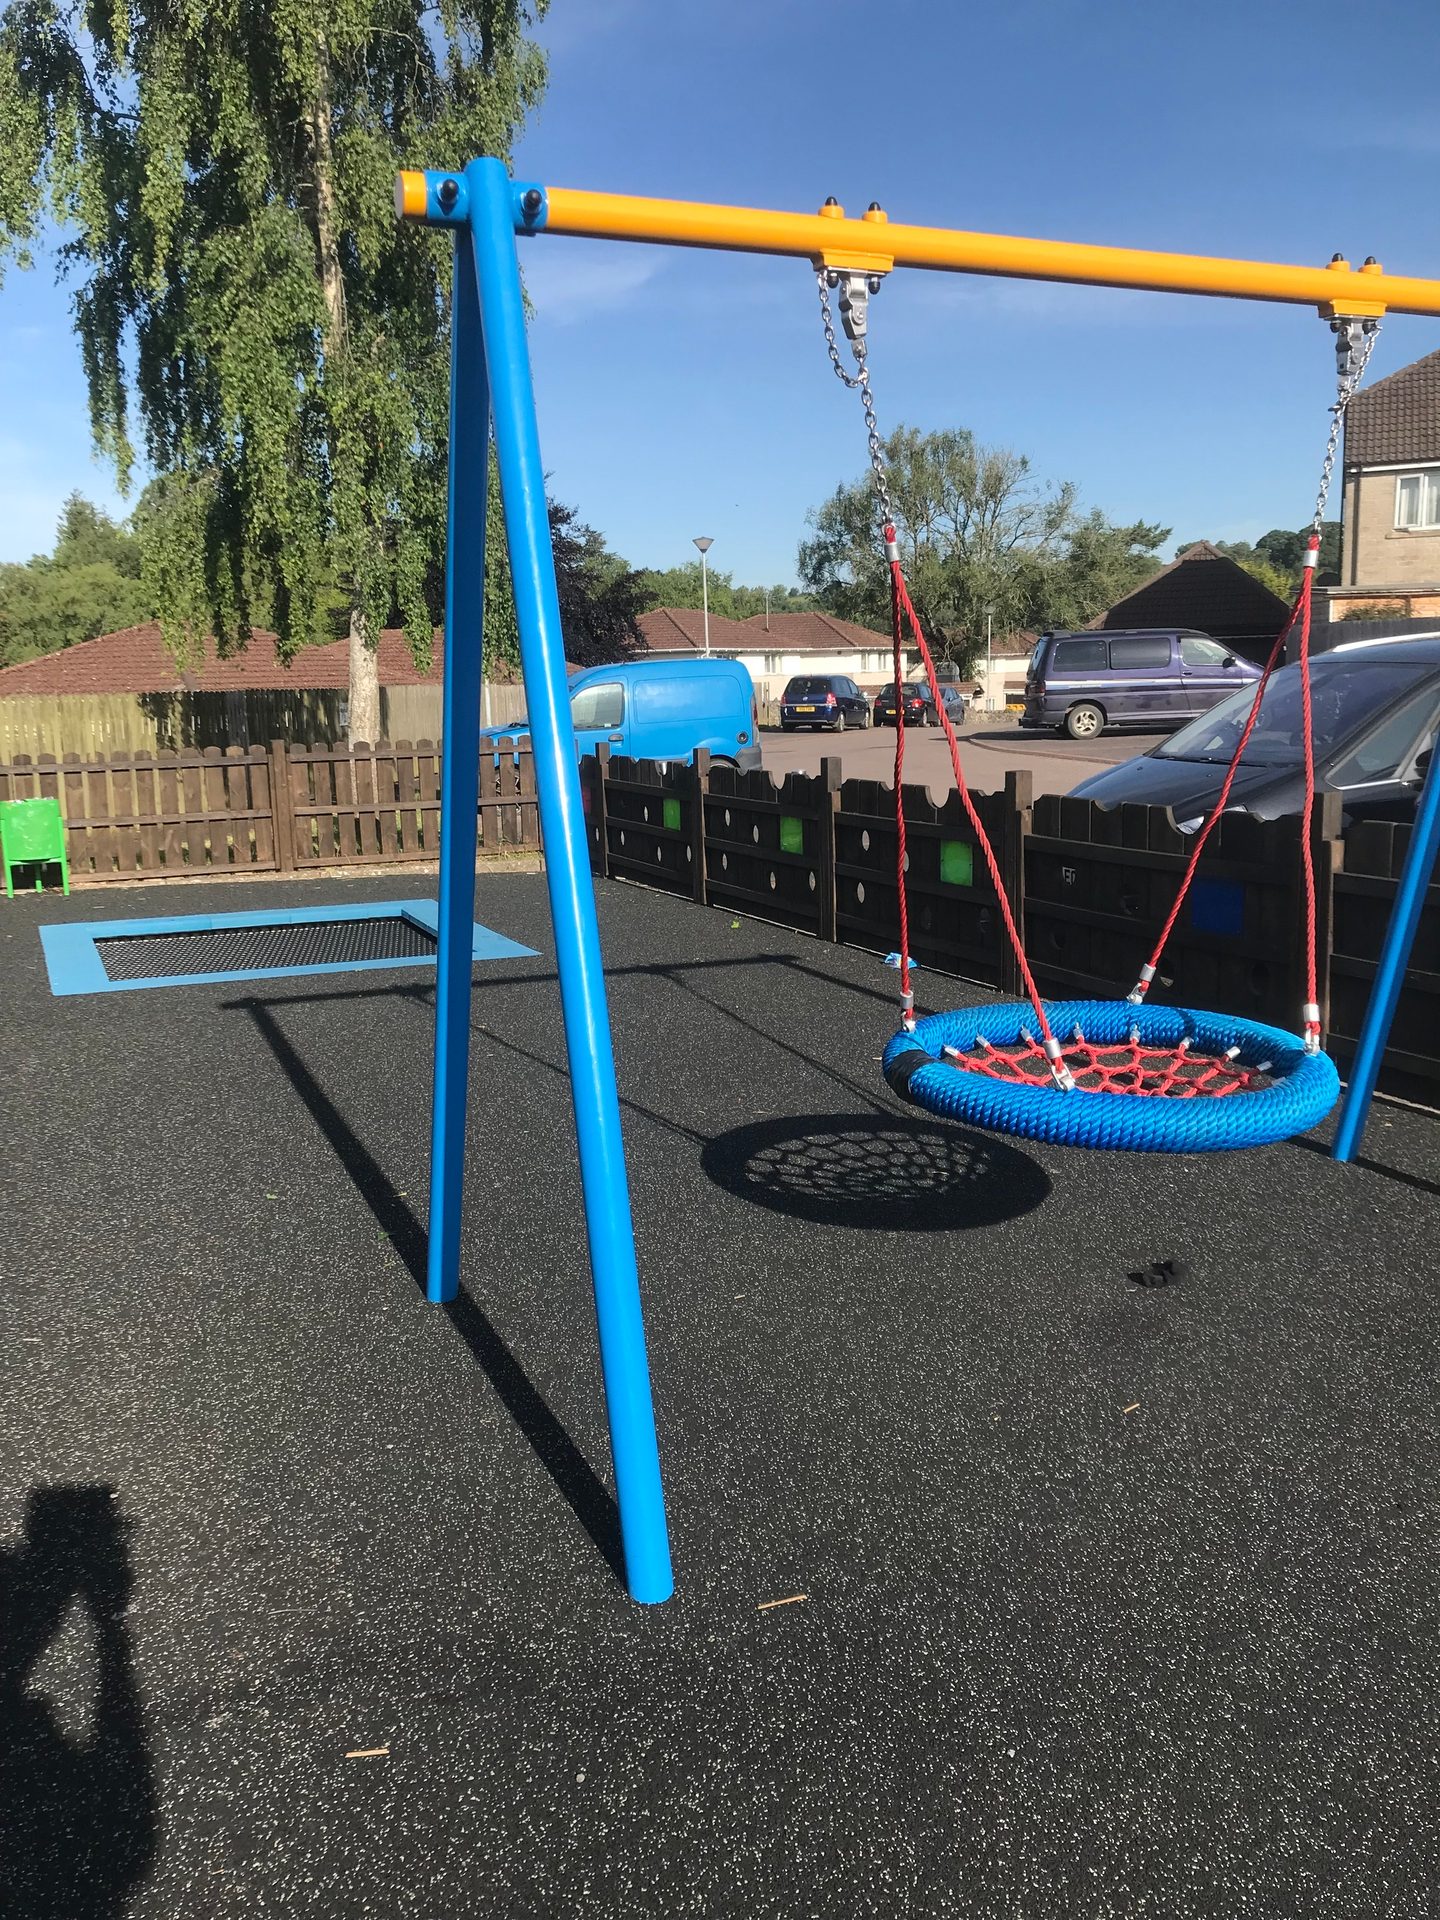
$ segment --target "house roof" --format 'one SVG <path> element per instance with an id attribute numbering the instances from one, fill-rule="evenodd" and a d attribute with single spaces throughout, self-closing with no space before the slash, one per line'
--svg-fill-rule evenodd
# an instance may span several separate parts
<path id="1" fill-rule="evenodd" d="M 256 629 L 246 649 L 223 660 L 216 655 L 214 641 L 206 641 L 205 659 L 181 673 L 165 646 L 158 623 L 150 622 L 106 635 L 0 670 L 0 696 L 203 691 L 346 689 L 349 682 L 349 639 L 302 648 L 288 666 L 277 657 L 275 634 Z M 436 632 L 431 672 L 419 674 L 402 631 L 386 629 L 379 641 L 379 682 L 385 686 L 439 686 L 442 677 L 443 635 Z"/>
<path id="2" fill-rule="evenodd" d="M 702 610 L 685 608 L 660 608 L 641 614 L 637 621 L 643 650 L 658 653 L 703 653 L 705 644 L 705 622 Z M 709 617 L 710 650 L 731 653 L 756 650 L 754 639 L 745 624 L 711 613 Z"/>
<path id="3" fill-rule="evenodd" d="M 1290 605 L 1210 543 L 1202 541 L 1192 546 L 1089 624 L 1096 629 L 1192 628 L 1237 645 L 1242 651 L 1267 650 L 1289 617 Z"/>
<path id="4" fill-rule="evenodd" d="M 1440 460 L 1440 351 L 1434 352 L 1358 392 L 1347 408 L 1344 459 L 1346 467 L 1369 467 L 1411 462 Z"/>
<path id="5" fill-rule="evenodd" d="M 768 651 L 804 651 L 835 652 L 850 649 L 872 651 L 889 643 L 889 636 L 819 611 L 772 613 L 768 618 L 763 614 L 753 615 L 741 624 L 751 631 L 750 649 L 762 647 Z"/>

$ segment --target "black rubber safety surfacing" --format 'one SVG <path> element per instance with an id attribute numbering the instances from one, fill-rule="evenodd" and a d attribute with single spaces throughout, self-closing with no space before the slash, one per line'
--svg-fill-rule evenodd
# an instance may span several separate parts
<path id="1" fill-rule="evenodd" d="M 95 940 L 96 948 L 109 980 L 167 979 L 393 959 L 398 960 L 431 957 L 437 952 L 435 934 L 407 920 L 391 916 L 297 924 L 217 928 L 178 933 L 112 936 Z"/>

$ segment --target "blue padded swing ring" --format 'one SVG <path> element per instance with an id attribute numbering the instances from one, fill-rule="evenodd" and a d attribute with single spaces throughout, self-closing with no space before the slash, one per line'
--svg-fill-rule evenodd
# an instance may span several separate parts
<path id="1" fill-rule="evenodd" d="M 1124 1047 L 1137 1031 L 1143 1048 L 1176 1052 L 1185 1041 L 1193 1058 L 1232 1056 L 1238 1068 L 1264 1069 L 1269 1084 L 1220 1097 L 1061 1088 L 1050 1079 L 1034 1083 L 968 1070 L 943 1058 L 946 1047 L 968 1056 L 985 1040 L 997 1048 L 1015 1048 L 1035 1027 L 1034 1009 L 1026 1002 L 953 1009 L 919 1020 L 913 1033 L 896 1034 L 883 1054 L 883 1072 L 893 1090 L 928 1111 L 982 1128 L 1059 1144 L 1117 1150 L 1201 1152 L 1261 1146 L 1303 1134 L 1323 1120 L 1339 1096 L 1339 1076 L 1328 1055 L 1306 1053 L 1303 1040 L 1283 1030 L 1234 1016 L 1129 1002 L 1085 1001 L 1047 1004 L 1052 1030 L 1063 1038 L 1078 1026 L 1091 1048 Z"/>

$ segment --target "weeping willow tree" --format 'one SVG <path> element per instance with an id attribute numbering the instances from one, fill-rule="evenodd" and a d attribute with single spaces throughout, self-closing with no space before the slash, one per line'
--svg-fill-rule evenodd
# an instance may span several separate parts
<path id="1" fill-rule="evenodd" d="M 287 655 L 323 629 L 338 607 L 351 635 L 350 737 L 378 737 L 377 637 L 397 614 L 422 664 L 433 632 L 426 591 L 443 550 L 447 434 L 449 240 L 393 219 L 392 180 L 397 168 L 460 163 L 477 153 L 504 157 L 545 83 L 544 57 L 527 35 L 549 0 L 441 0 L 439 7 L 384 0 L 154 0 L 131 9 L 124 0 L 13 0 L 0 17 L 0 257 L 26 266 L 50 222 L 60 230 L 59 268 L 71 281 L 96 443 L 126 487 L 140 458 L 155 472 L 141 525 L 144 577 L 178 658 L 213 632 L 223 652 L 244 646 L 253 624 L 273 626 Z"/>

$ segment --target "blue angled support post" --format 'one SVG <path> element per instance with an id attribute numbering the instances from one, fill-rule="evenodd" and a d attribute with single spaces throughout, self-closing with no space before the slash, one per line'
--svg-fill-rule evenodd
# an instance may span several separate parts
<path id="1" fill-rule="evenodd" d="M 1440 852 L 1440 751 L 1433 750 L 1351 1072 L 1332 1153 L 1333 1160 L 1349 1163 L 1358 1151 L 1418 925 Z"/>
<path id="2" fill-rule="evenodd" d="M 569 699 L 516 245 L 516 227 L 543 223 L 543 193 L 513 186 L 501 161 L 479 158 L 459 174 L 426 173 L 423 219 L 457 230 L 454 369 L 463 383 L 452 400 L 450 589 L 447 603 L 445 744 L 447 817 L 465 816 L 442 846 L 442 952 L 449 927 L 450 966 L 439 985 L 429 1288 L 432 1299 L 451 1298 L 457 1285 L 470 968 L 460 964 L 458 922 L 462 892 L 467 939 L 472 906 L 486 444 L 484 406 L 487 387 L 498 459 L 573 1100 L 598 1332 L 628 1590 L 638 1602 L 669 1599 L 673 1583 L 609 1021 Z"/>
<path id="3" fill-rule="evenodd" d="M 449 1302 L 457 1295 L 468 1087 L 474 904 L 489 429 L 489 391 L 484 358 L 479 349 L 479 307 L 469 235 L 457 229 L 453 263 L 449 475 L 447 529 L 435 1050 L 426 1296 L 434 1303 Z"/>

